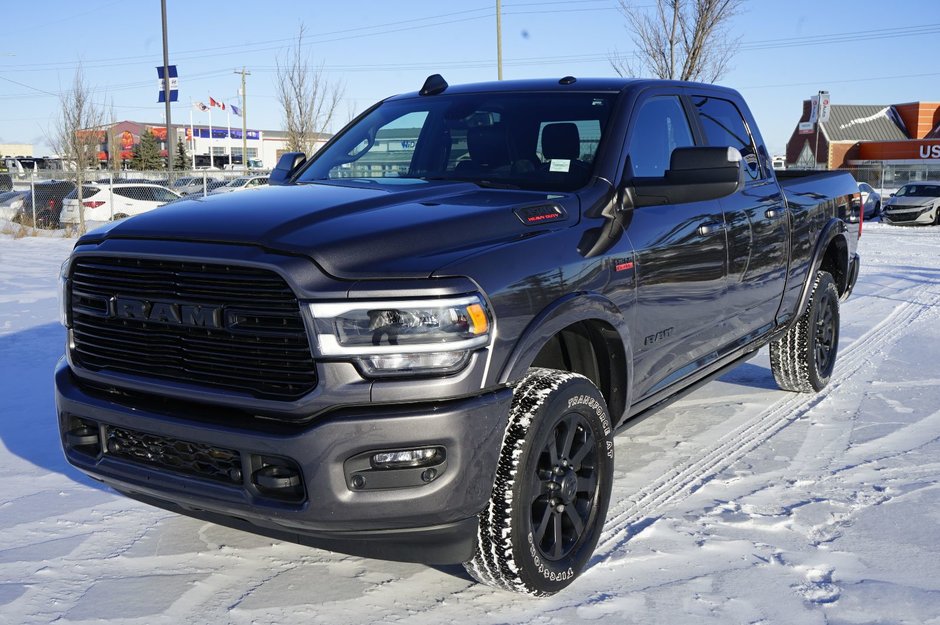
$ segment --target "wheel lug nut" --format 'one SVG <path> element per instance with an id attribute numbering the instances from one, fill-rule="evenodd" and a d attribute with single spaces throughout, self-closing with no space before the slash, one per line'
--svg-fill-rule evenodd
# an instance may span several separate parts
<path id="1" fill-rule="evenodd" d="M 552 508 L 556 508 L 559 504 L 558 500 L 554 498 L 550 498 L 549 504 Z"/>
<path id="2" fill-rule="evenodd" d="M 555 507 L 555 511 L 559 513 L 563 513 L 565 509 L 565 505 L 560 503 L 556 506 Z"/>
<path id="3" fill-rule="evenodd" d="M 552 472 L 556 475 L 562 475 L 564 472 L 563 468 L 559 467 L 555 467 Z"/>

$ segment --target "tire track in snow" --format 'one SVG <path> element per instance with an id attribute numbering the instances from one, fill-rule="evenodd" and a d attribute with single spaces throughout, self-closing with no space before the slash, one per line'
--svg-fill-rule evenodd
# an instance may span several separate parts
<path id="1" fill-rule="evenodd" d="M 910 325 L 922 315 L 936 310 L 940 302 L 940 294 L 931 293 L 928 285 L 910 290 L 908 300 L 895 307 L 892 312 L 841 352 L 836 363 L 836 371 L 826 389 L 816 394 L 789 394 L 736 428 L 702 449 L 687 460 L 674 466 L 666 473 L 640 490 L 627 500 L 613 503 L 593 559 L 596 562 L 610 555 L 636 534 L 644 520 L 651 518 L 666 507 L 680 502 L 789 424 L 804 415 L 850 378 L 874 355 L 898 341 Z"/>

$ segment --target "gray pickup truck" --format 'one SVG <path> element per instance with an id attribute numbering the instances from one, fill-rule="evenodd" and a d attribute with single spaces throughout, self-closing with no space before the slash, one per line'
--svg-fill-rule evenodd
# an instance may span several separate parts
<path id="1" fill-rule="evenodd" d="M 837 357 L 840 301 L 850 295 L 858 273 L 858 188 L 849 174 L 825 173 L 779 181 L 751 113 L 737 92 L 713 85 L 662 81 L 572 78 L 452 86 L 432 75 L 419 92 L 388 98 L 361 114 L 315 155 L 285 154 L 265 190 L 185 200 L 87 234 L 79 240 L 61 275 L 68 345 L 54 376 L 61 441 L 69 463 L 127 495 L 174 511 L 265 535 L 353 554 L 430 563 L 463 563 L 474 579 L 539 596 L 563 589 L 584 569 L 603 529 L 610 498 L 616 429 L 770 346 L 773 375 L 783 389 L 811 393 L 827 385 Z"/>

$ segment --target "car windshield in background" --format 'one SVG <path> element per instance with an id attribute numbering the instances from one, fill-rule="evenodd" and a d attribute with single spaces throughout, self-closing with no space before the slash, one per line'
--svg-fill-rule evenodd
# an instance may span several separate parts
<path id="1" fill-rule="evenodd" d="M 298 182 L 321 182 L 381 184 L 417 184 L 424 180 L 470 181 L 486 187 L 573 191 L 587 183 L 593 169 L 594 158 L 605 131 L 616 93 L 577 93 L 544 95 L 540 93 L 482 93 L 425 97 L 385 102 L 344 132 L 327 148 L 320 152 L 298 178 Z"/>
<path id="2" fill-rule="evenodd" d="M 940 197 L 940 185 L 926 185 L 921 184 L 917 185 L 906 185 L 897 191 L 896 196 L 911 197 Z"/>

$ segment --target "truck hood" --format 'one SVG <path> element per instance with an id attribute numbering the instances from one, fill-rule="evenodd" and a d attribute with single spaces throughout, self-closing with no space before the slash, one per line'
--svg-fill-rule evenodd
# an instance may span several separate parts
<path id="1" fill-rule="evenodd" d="M 333 277 L 348 279 L 428 277 L 438 268 L 483 249 L 542 231 L 569 226 L 578 216 L 578 196 L 526 191 L 483 189 L 471 183 L 433 182 L 403 185 L 343 186 L 332 184 L 310 184 L 264 188 L 248 193 L 232 193 L 179 201 L 113 225 L 96 238 L 134 238 L 248 244 L 286 253 L 308 256 Z M 535 207 L 555 204 L 564 208 L 560 216 L 538 226 L 526 225 L 514 209 Z"/>

